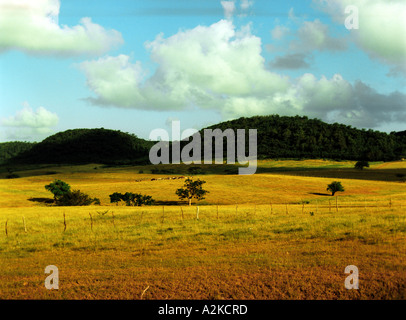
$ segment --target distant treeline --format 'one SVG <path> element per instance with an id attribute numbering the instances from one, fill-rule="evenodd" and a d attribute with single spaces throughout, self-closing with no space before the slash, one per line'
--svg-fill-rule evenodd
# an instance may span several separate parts
<path id="1" fill-rule="evenodd" d="M 12 142 L 8 142 L 0 143 L 0 164 L 5 162 L 21 153 L 26 151 L 32 148 L 35 144 L 35 143 L 26 142 L 14 141 Z"/>
<path id="2" fill-rule="evenodd" d="M 257 147 L 259 159 L 272 158 L 320 158 L 340 160 L 388 161 L 401 159 L 406 157 L 406 131 L 387 133 L 372 130 L 358 129 L 338 123 L 328 124 L 320 120 L 297 116 L 292 117 L 272 115 L 270 116 L 258 116 L 247 118 L 243 117 L 235 120 L 223 122 L 209 127 L 207 129 L 235 130 L 242 129 L 257 129 L 258 142 Z M 11 142 L 0 144 L 1 160 L 6 161 L 10 164 L 14 163 L 33 164 L 70 164 L 98 163 L 119 165 L 124 164 L 149 164 L 149 150 L 156 142 L 144 140 L 134 135 L 116 130 L 101 129 L 77 129 L 64 131 L 51 136 L 39 143 Z M 224 157 L 226 157 L 227 144 L 223 143 Z M 203 128 L 200 132 L 203 140 Z M 182 147 L 188 143 L 184 141 Z"/>

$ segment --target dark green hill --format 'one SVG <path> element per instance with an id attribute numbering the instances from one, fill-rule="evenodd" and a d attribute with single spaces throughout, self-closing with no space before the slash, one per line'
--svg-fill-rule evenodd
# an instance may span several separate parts
<path id="1" fill-rule="evenodd" d="M 119 164 L 134 163 L 148 160 L 149 149 L 154 143 L 138 138 L 134 135 L 115 130 L 102 129 L 77 129 L 64 131 L 51 136 L 36 144 L 26 151 L 11 159 L 10 163 L 39 164 L 77 164 L 92 163 Z"/>
<path id="2" fill-rule="evenodd" d="M 358 129 L 338 123 L 328 124 L 320 120 L 297 116 L 293 117 L 272 115 L 268 116 L 258 116 L 247 118 L 243 117 L 235 120 L 224 122 L 211 126 L 205 129 L 231 129 L 235 131 L 239 129 L 257 129 L 258 145 L 258 158 L 325 158 L 339 160 L 391 161 L 406 157 L 406 132 L 393 132 L 389 134 L 372 130 Z M 24 151 L 12 158 L 8 156 L 8 164 L 79 164 L 92 163 L 115 164 L 149 164 L 149 150 L 155 142 L 140 139 L 134 135 L 115 130 L 102 129 L 77 129 L 64 131 L 51 136 L 39 143 L 25 145 L 17 143 L 18 148 L 7 154 L 15 155 L 17 150 Z M 224 143 L 224 157 L 228 146 Z M 201 132 L 203 138 L 203 128 Z"/>
<path id="3" fill-rule="evenodd" d="M 258 158 L 326 158 L 340 160 L 353 160 L 386 161 L 399 159 L 406 156 L 406 142 L 403 135 L 393 133 L 389 134 L 372 130 L 358 129 L 338 123 L 329 124 L 317 119 L 297 116 L 293 117 L 272 115 L 268 116 L 256 116 L 248 118 L 243 117 L 235 120 L 224 122 L 208 127 L 208 129 L 218 128 L 222 130 L 229 128 L 234 129 L 257 129 L 258 145 Z"/>

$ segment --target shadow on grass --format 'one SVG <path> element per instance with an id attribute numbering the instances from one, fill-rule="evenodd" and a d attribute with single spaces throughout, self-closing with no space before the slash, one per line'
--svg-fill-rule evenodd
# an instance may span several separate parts
<path id="1" fill-rule="evenodd" d="M 187 202 L 183 201 L 155 201 L 154 204 L 154 206 L 176 206 L 187 205 Z"/>
<path id="2" fill-rule="evenodd" d="M 331 196 L 331 194 L 323 193 L 315 193 L 311 192 L 313 193 L 308 193 L 310 194 L 324 196 Z"/>
<path id="3" fill-rule="evenodd" d="M 48 204 L 53 204 L 54 202 L 54 200 L 50 198 L 30 198 L 27 200 L 34 202 Z"/>

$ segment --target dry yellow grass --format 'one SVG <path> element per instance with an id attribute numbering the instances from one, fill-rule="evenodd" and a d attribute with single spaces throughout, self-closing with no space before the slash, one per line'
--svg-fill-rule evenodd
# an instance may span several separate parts
<path id="1" fill-rule="evenodd" d="M 23 178 L 0 181 L 0 299 L 139 299 L 146 288 L 143 299 L 406 299 L 406 293 L 406 184 L 400 182 L 353 179 L 339 179 L 347 190 L 336 198 L 326 195 L 326 185 L 334 179 L 317 177 L 293 176 L 291 171 L 244 176 L 207 174 L 199 177 L 207 181 L 206 189 L 210 191 L 206 199 L 199 203 L 199 220 L 196 219 L 196 207 L 179 206 L 174 190 L 182 185 L 182 180 L 149 181 L 153 178 L 166 176 L 148 174 L 148 167 L 143 167 L 145 174 L 139 174 L 140 167 L 114 168 L 103 168 L 97 165 L 47 168 L 19 173 Z M 101 199 L 102 206 L 76 207 L 52 207 L 28 198 L 52 198 L 43 186 L 58 177 L 73 187 Z M 110 205 L 108 195 L 115 192 L 131 191 L 148 194 L 169 205 L 148 207 L 130 207 Z M 357 265 L 360 273 L 360 290 L 348 290 L 344 288 L 344 268 L 348 265 Z M 57 265 L 60 272 L 60 290 L 47 290 L 44 285 L 46 265 Z M 294 168 L 298 163 L 277 162 L 272 165 Z M 372 168 L 361 174 L 367 175 L 386 168 Z M 404 162 L 387 169 L 402 170 Z M 52 175 L 40 175 L 48 171 L 60 172 Z M 67 229 L 64 233 L 63 217 L 65 213 Z M 317 160 L 308 163 L 317 168 Z M 28 229 L 25 233 L 23 216 Z M 7 221 L 7 236 L 4 230 Z"/>

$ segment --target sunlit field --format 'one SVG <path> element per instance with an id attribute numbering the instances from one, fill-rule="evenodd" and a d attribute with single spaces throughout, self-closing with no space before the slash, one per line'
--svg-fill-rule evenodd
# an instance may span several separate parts
<path id="1" fill-rule="evenodd" d="M 370 168 L 360 171 L 353 169 L 354 162 L 337 162 L 318 160 L 294 161 L 263 161 L 259 162 L 258 174 L 247 176 L 225 173 L 227 166 L 200 166 L 204 172 L 195 176 L 206 181 L 204 188 L 210 192 L 205 199 L 189 207 L 174 194 L 183 184 L 183 179 L 167 179 L 163 178 L 188 176 L 188 166 L 156 166 L 112 167 L 97 165 L 30 168 L 15 172 L 21 177 L 14 179 L 4 179 L 6 172 L 0 174 L 0 299 L 406 299 L 406 183 L 401 179 L 406 172 L 406 162 L 372 163 Z M 47 203 L 53 196 L 43 187 L 54 179 L 59 179 L 101 201 L 101 206 L 73 207 L 57 207 Z M 130 207 L 110 203 L 109 194 L 128 191 L 151 195 L 158 202 L 153 207 Z M 56 265 L 59 270 L 59 290 L 47 290 L 44 285 L 46 265 Z M 359 290 L 349 290 L 344 287 L 346 276 L 344 270 L 350 264 L 359 268 Z M 346 190 L 332 197 L 325 187 L 334 180 L 340 180 Z M 151 174 L 153 168 L 174 171 L 169 174 Z"/>

